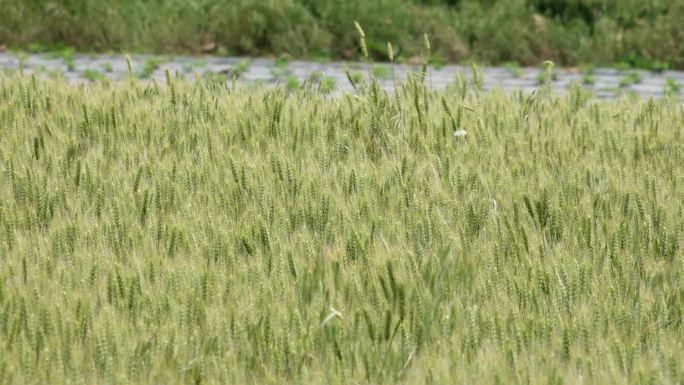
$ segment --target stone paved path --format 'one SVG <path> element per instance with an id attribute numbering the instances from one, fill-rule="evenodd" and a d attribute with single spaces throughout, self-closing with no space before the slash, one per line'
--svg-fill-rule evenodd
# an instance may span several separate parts
<path id="1" fill-rule="evenodd" d="M 323 82 L 334 91 L 351 90 L 352 86 L 347 76 L 347 71 L 355 78 L 366 80 L 370 69 L 385 87 L 391 89 L 393 85 L 392 72 L 400 82 L 408 72 L 420 70 L 417 66 L 380 64 L 368 66 L 358 63 L 345 63 L 337 62 L 327 63 L 296 61 L 283 62 L 270 59 L 227 58 L 210 56 L 206 57 L 169 57 L 134 55 L 132 59 L 133 69 L 138 76 L 164 81 L 165 69 L 192 78 L 209 74 L 225 74 L 230 78 L 239 73 L 239 80 L 269 83 L 300 84 L 315 73 L 318 79 L 328 79 Z M 596 97 L 611 99 L 627 93 L 634 93 L 646 98 L 652 97 L 659 98 L 669 94 L 684 99 L 684 72 L 676 71 L 653 72 L 641 70 L 621 70 L 605 68 L 596 68 L 589 75 L 578 70 L 558 69 L 552 83 L 554 89 L 561 92 L 577 81 L 593 91 Z M 63 76 L 72 82 L 91 81 L 100 77 L 119 79 L 130 75 L 126 59 L 121 55 L 84 55 L 78 54 L 66 58 L 48 54 L 36 54 L 20 56 L 7 53 L 0 53 L 0 69 L 18 69 L 23 67 L 26 73 L 38 73 L 42 76 Z M 506 91 L 518 90 L 529 91 L 539 88 L 543 72 L 541 68 L 487 67 L 483 69 L 484 90 L 490 90 L 500 88 Z M 450 65 L 431 68 L 430 84 L 438 90 L 453 84 L 459 72 L 466 78 L 472 78 L 471 67 Z"/>

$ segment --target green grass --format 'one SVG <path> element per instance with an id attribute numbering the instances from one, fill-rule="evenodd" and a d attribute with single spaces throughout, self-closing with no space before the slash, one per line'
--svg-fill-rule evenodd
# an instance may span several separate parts
<path id="1" fill-rule="evenodd" d="M 243 74 L 248 71 L 250 64 L 251 64 L 249 59 L 241 59 L 235 66 L 233 69 L 234 73 L 235 73 L 239 76 Z"/>
<path id="2" fill-rule="evenodd" d="M 319 88 L 322 93 L 326 94 L 331 92 L 335 90 L 337 86 L 335 77 L 326 76 L 321 79 L 321 80 L 319 84 Z"/>
<path id="3" fill-rule="evenodd" d="M 546 60 L 542 65 L 542 70 L 537 76 L 537 83 L 540 85 L 551 85 L 551 83 L 558 80 L 558 72 L 555 66 L 554 62 Z"/>
<path id="4" fill-rule="evenodd" d="M 199 53 L 205 45 L 217 46 L 216 54 L 275 55 L 282 53 L 309 58 L 355 56 L 359 42 L 351 23 L 357 19 L 369 35 L 367 43 L 370 56 L 376 60 L 387 60 L 386 43 L 392 41 L 399 61 L 422 54 L 422 33 L 428 33 L 431 39 L 434 62 L 476 59 L 486 64 L 516 62 L 529 67 L 549 58 L 560 65 L 623 63 L 628 66 L 658 70 L 684 67 L 681 21 L 684 17 L 683 0 L 665 1 L 623 0 L 619 1 L 573 0 L 378 0 L 241 0 L 237 1 L 211 0 L 192 1 L 170 0 L 121 0 L 114 2 L 102 0 L 44 0 L 20 1 L 0 0 L 0 44 L 36 51 L 60 49 L 72 46 L 81 51 L 141 51 L 159 53 Z"/>
<path id="5" fill-rule="evenodd" d="M 88 69 L 84 71 L 83 76 L 86 79 L 92 82 L 109 79 L 99 71 L 92 69 Z"/>
<path id="6" fill-rule="evenodd" d="M 375 65 L 377 66 L 373 66 L 373 68 L 372 72 L 374 77 L 378 79 L 386 80 L 391 78 L 391 72 L 387 67 L 380 65 Z"/>
<path id="7" fill-rule="evenodd" d="M 0 336 L 0 384 L 258 384 L 498 384 L 575 384 L 681 384 L 684 380 L 684 252 L 684 160 L 681 104 L 669 100 L 600 102 L 576 88 L 562 96 L 470 92 L 464 80 L 448 93 L 430 91 L 416 78 L 389 95 L 370 84 L 360 93 L 330 98 L 307 86 L 294 90 L 245 86 L 207 79 L 191 85 L 168 75 L 168 85 L 129 79 L 115 85 L 98 82 L 81 86 L 14 75 L 0 75 Z"/>
<path id="8" fill-rule="evenodd" d="M 509 73 L 513 78 L 520 78 L 523 74 L 519 64 L 516 62 L 504 62 L 506 63 L 502 63 L 502 65 Z"/>
<path id="9" fill-rule="evenodd" d="M 627 72 L 620 81 L 619 84 L 619 88 L 626 88 L 632 86 L 632 85 L 640 83 L 642 80 L 641 74 L 637 72 Z"/>
<path id="10" fill-rule="evenodd" d="M 309 75 L 302 86 L 311 87 L 318 90 L 321 94 L 328 94 L 332 92 L 336 89 L 336 79 L 333 77 L 325 75 L 323 72 L 315 71 Z"/>
<path id="11" fill-rule="evenodd" d="M 102 67 L 105 72 L 109 73 L 113 72 L 113 67 L 112 63 L 108 62 L 104 63 L 103 63 Z"/>
<path id="12" fill-rule="evenodd" d="M 666 83 L 664 87 L 664 94 L 673 96 L 677 96 L 680 92 L 682 89 L 682 85 L 674 79 L 670 78 L 666 78 Z"/>
<path id="13" fill-rule="evenodd" d="M 239 78 L 248 71 L 251 63 L 249 59 L 241 59 L 238 63 L 231 67 L 223 71 L 230 79 L 237 78 L 235 79 Z"/>
<path id="14" fill-rule="evenodd" d="M 58 57 L 62 59 L 67 67 L 68 72 L 69 71 L 75 71 L 76 69 L 74 54 L 74 50 L 72 49 L 68 49 L 59 51 L 51 53 L 56 57 Z"/>
<path id="15" fill-rule="evenodd" d="M 289 55 L 279 55 L 275 60 L 274 64 L 276 68 L 283 70 L 287 69 L 290 63 L 290 59 Z"/>
<path id="16" fill-rule="evenodd" d="M 150 78 L 159 67 L 163 64 L 164 60 L 160 58 L 154 57 L 147 59 L 143 65 L 140 76 L 144 79 Z"/>
<path id="17" fill-rule="evenodd" d="M 291 91 L 295 90 L 300 87 L 300 83 L 297 77 L 293 75 L 287 75 L 285 79 L 285 88 Z"/>
<path id="18" fill-rule="evenodd" d="M 345 72 L 347 79 L 354 89 L 358 89 L 362 88 L 366 75 L 362 72 L 358 70 L 352 69 L 346 69 Z"/>
<path id="19" fill-rule="evenodd" d="M 587 85 L 595 85 L 594 67 L 590 65 L 585 65 L 581 67 L 582 79 L 582 84 Z"/>
<path id="20" fill-rule="evenodd" d="M 285 81 L 286 87 L 289 88 L 295 84 L 296 80 L 292 75 L 292 71 L 289 67 L 290 61 L 290 57 L 287 55 L 281 55 L 274 61 L 274 66 L 271 70 L 271 73 L 274 78 L 280 80 Z"/>

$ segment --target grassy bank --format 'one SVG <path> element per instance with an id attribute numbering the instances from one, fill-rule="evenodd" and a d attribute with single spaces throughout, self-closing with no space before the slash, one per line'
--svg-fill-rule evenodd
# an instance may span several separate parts
<path id="1" fill-rule="evenodd" d="M 392 96 L 375 89 L 338 98 L 323 97 L 314 91 L 225 87 L 214 81 L 187 84 L 172 78 L 170 87 L 138 82 L 76 86 L 10 75 L 0 81 L 0 384 L 132 383 L 199 384 L 252 383 L 377 383 L 568 384 L 643 383 L 676 384 L 684 382 L 684 314 L 684 153 L 681 147 L 684 112 L 679 104 L 633 100 L 607 103 L 590 100 L 578 89 L 561 98 L 542 93 L 536 96 L 481 95 L 463 85 L 447 93 L 433 93 L 414 81 Z"/>
<path id="2" fill-rule="evenodd" d="M 680 26 L 684 16 L 684 0 L 649 2 L 638 0 L 605 1 L 581 0 L 568 1 L 552 0 L 434 0 L 430 1 L 390 0 L 371 1 L 361 0 L 250 0 L 228 1 L 211 0 L 191 1 L 171 0 L 133 1 L 38 0 L 30 1 L 0 0 L 0 44 L 18 47 L 46 48 L 57 45 L 73 46 L 80 50 L 142 50 L 160 53 L 187 52 L 195 53 L 215 47 L 221 53 L 260 55 L 288 53 L 298 57 L 346 58 L 359 50 L 352 21 L 357 19 L 368 32 L 369 49 L 376 59 L 386 59 L 385 43 L 391 41 L 405 59 L 421 53 L 420 42 L 424 31 L 432 37 L 434 60 L 451 61 L 475 59 L 487 65 L 513 61 L 526 65 L 537 65 L 548 58 L 562 65 L 626 63 L 637 67 L 660 68 L 665 67 L 684 68 L 684 31 Z"/>

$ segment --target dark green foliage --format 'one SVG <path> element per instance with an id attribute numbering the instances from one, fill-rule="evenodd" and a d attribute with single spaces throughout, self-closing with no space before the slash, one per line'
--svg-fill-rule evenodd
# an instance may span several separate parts
<path id="1" fill-rule="evenodd" d="M 370 56 L 377 60 L 387 60 L 386 42 L 392 42 L 399 60 L 422 54 L 422 33 L 428 33 L 432 44 L 431 57 L 451 61 L 474 58 L 486 63 L 516 62 L 526 65 L 536 65 L 547 58 L 561 65 L 624 63 L 629 66 L 661 70 L 673 67 L 684 68 L 684 30 L 680 26 L 684 16 L 684 0 L 662 1 L 624 0 L 618 1 L 570 0 L 375 0 L 239 0 L 233 1 L 211 0 L 194 1 L 174 0 L 136 1 L 37 0 L 31 1 L 0 0 L 0 42 L 34 52 L 48 50 L 64 53 L 64 60 L 71 64 L 69 52 L 73 49 L 102 51 L 140 50 L 158 52 L 201 52 L 207 44 L 221 54 L 275 55 L 285 53 L 299 57 L 342 57 L 358 51 L 359 43 L 352 22 L 358 20 L 366 32 L 366 43 Z"/>

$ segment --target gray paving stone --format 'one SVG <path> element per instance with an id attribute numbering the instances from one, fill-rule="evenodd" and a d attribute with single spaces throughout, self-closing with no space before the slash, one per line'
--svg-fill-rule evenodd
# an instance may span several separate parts
<path id="1" fill-rule="evenodd" d="M 150 59 L 159 61 L 159 68 L 152 72 L 150 79 L 160 82 L 165 81 L 165 69 L 188 79 L 194 79 L 207 73 L 219 73 L 235 68 L 239 63 L 246 62 L 248 66 L 241 79 L 250 82 L 271 84 L 285 81 L 288 76 L 295 76 L 301 83 L 309 78 L 312 73 L 317 71 L 335 79 L 337 90 L 352 90 L 346 75 L 347 71 L 361 73 L 364 83 L 375 67 L 384 68 L 388 76 L 380 81 L 382 87 L 391 91 L 394 86 L 393 78 L 400 82 L 408 78 L 409 74 L 419 72 L 422 66 L 383 63 L 369 64 L 358 62 L 312 62 L 291 60 L 285 68 L 277 68 L 274 59 L 260 58 L 202 56 L 198 57 L 164 57 L 145 55 L 133 55 L 132 60 L 135 73 L 140 73 Z M 583 85 L 599 99 L 611 99 L 627 94 L 636 94 L 646 98 L 664 96 L 671 81 L 683 87 L 679 92 L 684 99 L 684 71 L 666 71 L 659 73 L 640 70 L 626 71 L 608 68 L 597 68 L 591 73 L 595 83 Z M 94 70 L 114 80 L 129 77 L 128 63 L 123 55 L 75 55 L 71 69 L 63 58 L 37 54 L 25 57 L 24 67 L 27 73 L 38 73 L 44 76 L 61 72 L 68 81 L 85 82 L 84 71 Z M 529 93 L 541 88 L 540 79 L 543 69 L 534 68 L 482 67 L 483 89 L 488 92 L 496 90 Z M 429 69 L 428 84 L 435 89 L 445 89 L 455 82 L 459 76 L 472 83 L 473 71 L 469 66 L 447 65 Z M 559 69 L 551 86 L 556 92 L 563 93 L 575 84 L 583 82 L 584 75 L 577 70 Z M 19 58 L 7 53 L 0 53 L 0 69 L 19 69 Z M 621 82 L 631 73 L 637 73 L 641 81 L 621 88 Z"/>
<path id="2" fill-rule="evenodd" d="M 652 94 L 657 93 L 655 94 L 663 93 L 664 89 L 664 84 L 652 83 L 638 83 L 628 87 L 628 89 L 636 92 L 642 94 Z"/>
<path id="3" fill-rule="evenodd" d="M 500 81 L 498 83 L 505 87 L 517 88 L 530 87 L 538 85 L 537 79 L 531 80 L 533 79 L 511 78 L 503 79 Z"/>

